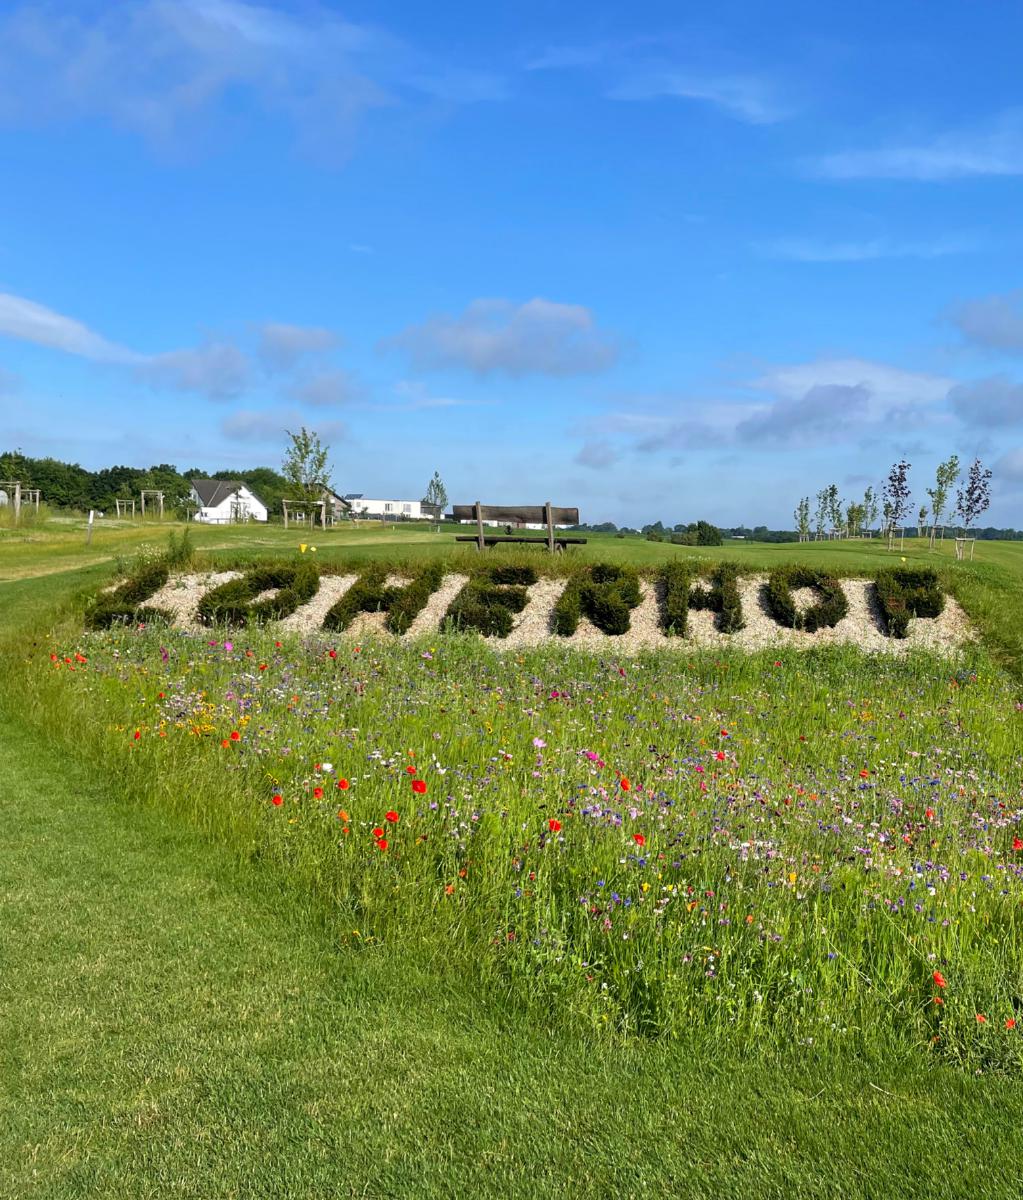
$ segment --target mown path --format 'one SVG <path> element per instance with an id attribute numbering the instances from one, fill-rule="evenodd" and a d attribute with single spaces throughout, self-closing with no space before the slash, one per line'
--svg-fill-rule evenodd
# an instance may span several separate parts
<path id="1" fill-rule="evenodd" d="M 645 1042 L 589 1043 L 562 1026 L 539 1030 L 497 996 L 475 994 L 439 962 L 419 966 L 407 950 L 339 950 L 327 926 L 284 881 L 207 844 L 196 831 L 118 796 L 115 783 L 17 723 L 15 698 L 0 701 L 0 1200 L 60 1197 L 452 1197 L 831 1197 L 1018 1196 L 1017 1114 L 1022 1090 L 1018 1082 L 930 1068 L 918 1056 L 896 1064 L 815 1063 L 809 1053 L 784 1064 L 735 1062 L 713 1050 Z M 42 597 L 23 583 L 0 587 L 0 617 L 28 613 Z"/>

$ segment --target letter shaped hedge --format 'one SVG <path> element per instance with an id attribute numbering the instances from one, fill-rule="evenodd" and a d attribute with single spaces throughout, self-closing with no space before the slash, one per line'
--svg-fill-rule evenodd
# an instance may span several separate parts
<path id="1" fill-rule="evenodd" d="M 388 586 L 386 580 L 389 570 L 383 567 L 374 567 L 366 571 L 327 613 L 322 626 L 327 630 L 345 630 L 360 612 L 387 612 L 385 626 L 390 633 L 405 634 L 440 584 L 445 570 L 439 563 L 431 563 L 414 572 L 408 585 Z"/>
<path id="2" fill-rule="evenodd" d="M 729 633 L 740 631 L 745 624 L 738 584 L 738 568 L 732 563 L 721 564 L 711 577 L 711 586 L 707 587 L 700 583 L 692 584 L 688 564 L 670 562 L 662 571 L 662 580 L 665 585 L 665 602 L 662 618 L 663 629 L 668 635 L 685 636 L 689 609 L 711 610 L 716 613 L 715 625 L 720 632 Z"/>
<path id="3" fill-rule="evenodd" d="M 525 586 L 537 582 L 537 574 L 532 566 L 499 565 L 485 569 L 472 577 L 450 605 L 441 627 L 443 631 L 474 630 L 486 636 L 507 637 L 512 628 L 514 614 L 521 612 L 527 603 L 528 594 Z"/>
<path id="4" fill-rule="evenodd" d="M 801 566 L 776 567 L 770 574 L 766 588 L 767 605 L 774 619 L 784 626 L 812 633 L 819 629 L 834 626 L 848 614 L 848 602 L 841 585 L 835 577 L 809 567 Z M 803 612 L 798 609 L 791 591 L 795 588 L 812 588 L 820 598 Z"/>
<path id="5" fill-rule="evenodd" d="M 121 622 L 163 619 L 170 620 L 170 614 L 160 609 L 146 607 L 144 602 L 149 599 L 167 583 L 169 571 L 166 562 L 156 562 L 144 567 L 112 591 L 98 596 L 87 609 L 85 615 L 86 628 L 94 630 L 104 629 Z"/>
<path id="6" fill-rule="evenodd" d="M 609 564 L 595 564 L 576 573 L 572 576 L 554 608 L 554 630 L 560 636 L 572 636 L 576 631 L 583 614 L 601 631 L 610 635 L 621 635 L 629 630 L 631 624 L 630 611 L 641 602 L 638 573 L 632 568 Z"/>
<path id="7" fill-rule="evenodd" d="M 240 578 L 223 584 L 204 595 L 198 604 L 197 615 L 202 624 L 240 626 L 287 617 L 316 594 L 319 584 L 319 571 L 313 563 L 273 564 L 252 568 Z M 255 599 L 263 593 L 272 590 L 276 593 L 261 600 Z"/>
<path id="8" fill-rule="evenodd" d="M 891 568 L 878 571 L 875 580 L 875 593 L 889 636 L 902 639 L 907 636 L 910 616 L 925 617 L 937 617 L 944 610 L 945 596 L 941 589 L 936 572 L 928 568 Z"/>

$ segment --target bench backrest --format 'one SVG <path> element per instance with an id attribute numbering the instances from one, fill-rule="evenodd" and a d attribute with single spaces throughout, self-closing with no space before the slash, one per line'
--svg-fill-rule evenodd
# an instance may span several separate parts
<path id="1" fill-rule="evenodd" d="M 547 519 L 545 505 L 531 506 L 523 505 L 495 506 L 480 504 L 479 519 L 512 525 L 545 524 Z M 552 525 L 563 525 L 574 526 L 579 524 L 579 509 L 574 507 L 550 507 Z M 477 505 L 470 505 L 452 505 L 452 514 L 455 521 L 477 521 Z"/>

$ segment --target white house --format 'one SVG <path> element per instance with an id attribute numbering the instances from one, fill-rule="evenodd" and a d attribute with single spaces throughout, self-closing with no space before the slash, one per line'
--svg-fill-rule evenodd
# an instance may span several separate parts
<path id="1" fill-rule="evenodd" d="M 192 479 L 190 499 L 197 507 L 194 519 L 200 522 L 217 524 L 242 522 L 252 520 L 264 522 L 268 521 L 268 511 L 266 506 L 243 482 L 217 479 Z"/>
<path id="2" fill-rule="evenodd" d="M 348 494 L 343 498 L 351 507 L 352 515 L 356 517 L 373 517 L 383 520 L 423 520 L 434 519 L 434 513 L 424 511 L 424 506 L 421 500 L 389 500 L 368 498 L 360 494 Z"/>

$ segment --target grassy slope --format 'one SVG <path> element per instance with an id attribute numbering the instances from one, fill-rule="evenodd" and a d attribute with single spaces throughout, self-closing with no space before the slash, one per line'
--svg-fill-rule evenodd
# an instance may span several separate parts
<path id="1" fill-rule="evenodd" d="M 831 1196 L 846 1196 L 1016 1195 L 1012 1112 L 1021 1098 L 1016 1081 L 976 1079 L 914 1062 L 816 1064 L 810 1056 L 776 1065 L 697 1061 L 670 1044 L 591 1045 L 564 1031 L 528 1029 L 521 1018 L 436 972 L 379 952 L 337 952 L 326 927 L 297 912 L 285 884 L 204 845 L 196 833 L 118 801 L 116 784 L 17 726 L 9 707 L 0 731 L 5 835 L 0 874 L 5 913 L 0 932 L 0 1196 L 220 1195 L 546 1195 Z M 104 572 L 93 568 L 0 585 L 0 618 L 9 630 Z"/>

